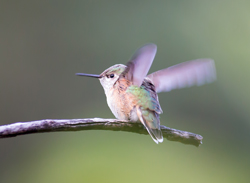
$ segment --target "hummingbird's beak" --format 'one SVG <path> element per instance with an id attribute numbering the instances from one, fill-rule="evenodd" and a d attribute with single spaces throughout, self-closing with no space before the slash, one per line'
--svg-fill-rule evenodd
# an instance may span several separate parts
<path id="1" fill-rule="evenodd" d="M 80 76 L 84 76 L 97 78 L 101 78 L 101 76 L 99 75 L 90 74 L 82 73 L 76 73 L 76 75 Z"/>

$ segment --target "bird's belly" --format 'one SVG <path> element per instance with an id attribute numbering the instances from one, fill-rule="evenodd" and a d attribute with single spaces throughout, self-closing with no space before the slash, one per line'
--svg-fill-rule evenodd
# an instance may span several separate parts
<path id="1" fill-rule="evenodd" d="M 113 114 L 117 119 L 124 120 L 128 120 L 126 116 L 127 115 L 124 115 L 120 112 L 121 110 L 120 111 L 119 106 L 114 103 L 113 100 L 109 100 L 107 97 L 107 102 L 109 107 Z"/>
<path id="2" fill-rule="evenodd" d="M 116 118 L 122 120 L 138 121 L 138 115 L 137 117 L 136 107 L 132 105 L 131 101 L 129 100 L 125 100 L 124 97 L 112 95 L 113 96 L 107 96 L 107 102 L 109 107 Z"/>
<path id="3" fill-rule="evenodd" d="M 130 121 L 138 121 L 137 109 L 134 107 L 130 112 Z"/>

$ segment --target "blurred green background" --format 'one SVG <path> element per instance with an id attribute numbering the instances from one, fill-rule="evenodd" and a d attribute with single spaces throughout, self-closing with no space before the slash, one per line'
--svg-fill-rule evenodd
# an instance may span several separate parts
<path id="1" fill-rule="evenodd" d="M 216 64 L 218 79 L 215 83 L 199 87 L 195 87 L 159 94 L 160 102 L 164 112 L 161 116 L 161 124 L 171 127 L 200 134 L 204 137 L 203 144 L 199 148 L 165 140 L 162 144 L 156 145 L 149 136 L 123 132 L 99 131 L 60 132 L 28 135 L 0 140 L 0 183 L 6 183 L 91 182 L 185 182 L 196 183 L 249 182 L 250 150 L 249 142 L 250 138 L 250 86 L 249 82 L 250 50 L 250 1 L 215 0 L 205 1 L 192 0 L 126 1 L 99 0 L 93 1 L 82 0 L 62 1 L 13 1 L 1 0 L 0 8 L 0 124 L 7 124 L 20 121 L 29 121 L 50 118 L 54 119 L 99 117 L 106 118 L 114 118 L 106 103 L 104 92 L 98 80 L 74 76 L 77 71 L 98 74 L 112 65 L 119 63 L 125 64 L 137 48 L 150 41 L 158 45 L 158 53 L 149 73 L 185 61 L 200 58 L 213 58 Z"/>

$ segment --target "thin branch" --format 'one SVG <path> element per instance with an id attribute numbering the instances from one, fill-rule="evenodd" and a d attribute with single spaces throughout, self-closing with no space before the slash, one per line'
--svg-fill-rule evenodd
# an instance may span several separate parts
<path id="1" fill-rule="evenodd" d="M 122 131 L 131 132 L 141 134 L 148 134 L 146 130 L 141 123 L 137 122 L 131 122 L 114 119 L 90 118 L 84 119 L 48 119 L 35 121 L 25 122 L 19 122 L 11 124 L 5 125 L 0 126 L 0 138 L 14 137 L 15 136 L 36 133 L 48 132 L 67 131 L 94 130 L 101 130 Z M 167 127 L 161 125 L 161 128 L 164 138 L 171 141 L 177 141 L 186 144 L 194 145 L 198 147 L 202 142 L 203 137 L 200 135 Z"/>

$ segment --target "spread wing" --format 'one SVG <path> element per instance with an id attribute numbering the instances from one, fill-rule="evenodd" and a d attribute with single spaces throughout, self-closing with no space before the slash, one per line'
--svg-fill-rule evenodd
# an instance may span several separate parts
<path id="1" fill-rule="evenodd" d="M 216 80 L 216 71 L 214 63 L 215 62 L 211 59 L 199 59 L 195 60 L 189 61 L 179 64 L 173 66 L 153 73 L 147 76 L 147 77 L 151 79 L 151 80 L 155 86 L 156 90 L 157 93 L 162 92 L 167 92 L 176 89 L 178 89 L 186 87 L 190 87 L 195 85 L 199 86 L 208 83 L 212 82 Z"/>
<path id="2" fill-rule="evenodd" d="M 133 85 L 140 87 L 150 68 L 155 56 L 157 50 L 157 46 L 155 44 L 149 43 L 151 44 L 147 44 L 138 49 L 132 57 L 130 61 L 127 63 L 127 67 L 125 71 L 124 71 L 122 75 L 126 77 L 128 80 L 132 81 Z"/>

